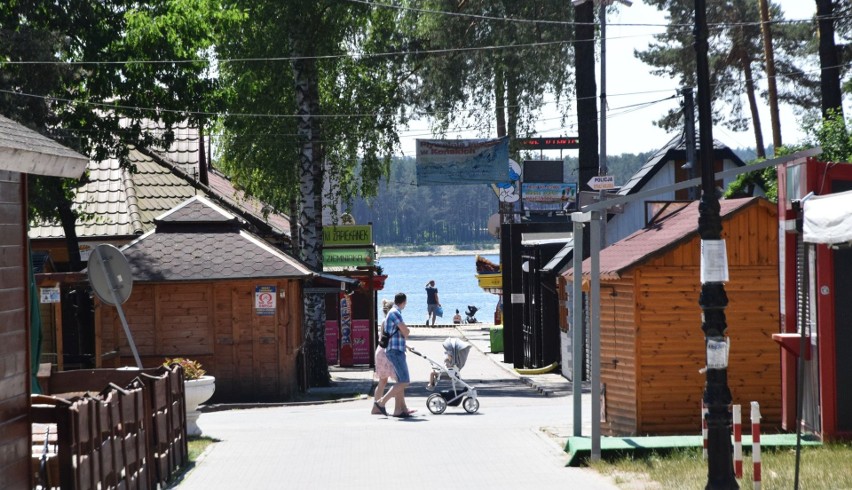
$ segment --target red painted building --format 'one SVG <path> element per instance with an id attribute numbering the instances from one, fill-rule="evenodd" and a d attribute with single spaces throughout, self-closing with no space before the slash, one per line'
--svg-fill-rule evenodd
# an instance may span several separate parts
<path id="1" fill-rule="evenodd" d="M 852 190 L 852 163 L 828 163 L 809 158 L 792 161 L 778 168 L 779 264 L 780 273 L 781 335 L 774 336 L 782 345 L 782 425 L 788 430 L 796 430 L 797 402 L 797 363 L 801 340 L 800 331 L 805 333 L 802 391 L 803 401 L 803 420 L 807 429 L 826 439 L 852 439 L 852 355 L 852 263 L 852 249 L 847 245 L 814 244 L 805 242 L 796 225 L 797 213 L 793 202 L 810 195 L 825 196 Z M 852 214 L 852 201 L 838 201 L 838 206 L 848 205 Z M 808 214 L 806 201 L 804 215 Z"/>

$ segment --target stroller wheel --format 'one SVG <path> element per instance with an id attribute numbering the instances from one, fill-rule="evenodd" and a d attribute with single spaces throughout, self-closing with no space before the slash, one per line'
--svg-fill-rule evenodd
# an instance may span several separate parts
<path id="1" fill-rule="evenodd" d="M 465 411 L 472 414 L 477 412 L 479 408 L 479 403 L 477 399 L 472 397 L 468 397 L 464 399 L 462 404 Z"/>
<path id="2" fill-rule="evenodd" d="M 428 397 L 427 402 L 427 407 L 431 413 L 436 414 L 442 414 L 446 410 L 447 406 L 446 400 L 438 393 L 434 393 Z"/>

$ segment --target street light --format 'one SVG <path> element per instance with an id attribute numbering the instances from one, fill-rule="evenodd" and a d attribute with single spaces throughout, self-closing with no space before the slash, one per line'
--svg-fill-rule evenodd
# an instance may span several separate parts
<path id="1" fill-rule="evenodd" d="M 600 437 L 600 360 L 599 295 L 599 278 L 596 273 L 598 257 L 596 253 L 591 256 L 592 266 L 592 277 L 590 294 L 595 299 L 592 303 L 591 324 L 589 341 L 591 346 L 591 391 L 592 419 L 591 442 L 591 461 L 599 461 L 601 456 Z M 606 7 L 616 1 L 627 6 L 632 6 L 632 0 L 600 0 L 601 57 L 600 76 L 600 125 L 599 176 L 607 176 L 606 113 Z M 598 211 L 590 214 L 591 249 L 599 251 L 601 245 L 606 247 L 606 210 L 602 215 Z M 579 406 L 579 390 L 574 390 L 575 412 Z M 574 6 L 583 5 L 587 0 L 571 0 Z M 606 197 L 606 191 L 601 189 L 599 198 L 602 202 Z M 575 234 L 575 255 L 577 254 L 577 245 L 579 240 Z M 581 274 L 583 270 L 575 268 L 575 274 Z M 582 233 L 582 224 L 578 230 Z M 579 431 L 575 426 L 575 434 Z M 578 419 L 575 414 L 575 424 Z M 578 376 L 575 370 L 574 377 Z"/>
<path id="2" fill-rule="evenodd" d="M 716 191 L 713 165 L 714 147 L 712 132 L 711 100 L 708 55 L 706 8 L 705 0 L 695 0 L 695 42 L 698 94 L 700 154 L 702 194 L 699 206 L 698 232 L 701 238 L 701 289 L 699 304 L 702 310 L 702 326 L 707 354 L 706 377 L 703 396 L 704 403 L 708 410 L 706 417 L 708 429 L 708 476 L 707 489 L 738 489 L 733 468 L 730 432 L 731 418 L 728 407 L 733 399 L 727 381 L 728 338 L 724 335 L 727 329 L 725 311 L 728 301 L 723 282 L 727 280 L 727 267 L 724 242 L 721 238 L 722 227 L 719 202 Z"/>

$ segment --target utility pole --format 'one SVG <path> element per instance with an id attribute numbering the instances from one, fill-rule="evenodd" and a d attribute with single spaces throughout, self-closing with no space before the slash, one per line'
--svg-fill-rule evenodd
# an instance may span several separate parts
<path id="1" fill-rule="evenodd" d="M 768 85 L 768 94 L 770 109 L 771 126 L 773 139 L 773 154 L 777 155 L 778 148 L 782 146 L 782 142 L 778 102 L 773 44 L 768 4 L 768 0 L 759 0 L 759 7 L 761 19 L 761 28 Z"/>
<path id="2" fill-rule="evenodd" d="M 707 355 L 706 378 L 703 395 L 704 404 L 708 409 L 707 419 L 708 431 L 708 476 L 707 489 L 738 489 L 732 462 L 731 416 L 728 410 L 732 397 L 727 380 L 728 340 L 725 335 L 727 329 L 725 311 L 728 301 L 723 283 L 727 278 L 727 262 L 725 258 L 725 245 L 721 237 L 722 227 L 719 202 L 716 192 L 714 173 L 714 147 L 712 131 L 711 97 L 708 52 L 706 8 L 705 0 L 695 0 L 695 43 L 697 71 L 702 195 L 699 207 L 698 229 L 701 240 L 701 289 L 699 304 L 702 310 L 702 327 Z"/>
<path id="3" fill-rule="evenodd" d="M 607 161 L 606 120 L 607 116 L 606 83 L 606 7 L 609 2 L 601 0 L 599 18 L 600 16 L 601 53 L 600 80 L 601 80 L 600 103 L 600 138 L 599 167 L 598 176 L 604 176 L 608 174 Z M 606 223 L 607 213 L 605 210 L 602 217 L 604 222 L 600 229 L 600 243 L 604 248 L 607 244 L 606 239 Z M 606 190 L 601 189 L 599 195 L 599 200 L 606 200 Z M 593 459 L 595 454 L 593 446 Z"/>
<path id="4" fill-rule="evenodd" d="M 684 127 L 685 135 L 686 157 L 687 162 L 684 166 L 687 170 L 689 181 L 695 177 L 695 173 L 698 163 L 696 156 L 695 126 L 694 125 L 695 120 L 694 107 L 693 91 L 691 87 L 684 87 L 680 90 L 684 98 Z M 690 187 L 688 190 L 688 199 L 693 202 L 697 197 L 696 187 Z"/>

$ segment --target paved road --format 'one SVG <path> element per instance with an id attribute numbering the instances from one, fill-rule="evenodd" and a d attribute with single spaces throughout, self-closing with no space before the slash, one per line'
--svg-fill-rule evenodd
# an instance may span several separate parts
<path id="1" fill-rule="evenodd" d="M 232 410 L 203 414 L 199 422 L 206 435 L 219 439 L 178 487 L 182 490 L 310 488 L 349 489 L 407 488 L 462 488 L 611 489 L 616 488 L 609 480 L 588 469 L 563 467 L 567 458 L 558 441 L 547 434 L 555 429 L 565 434 L 571 421 L 571 397 L 544 397 L 477 350 L 473 349 L 462 373 L 464 379 L 477 386 L 481 405 L 478 414 L 468 414 L 460 407 L 449 407 L 443 415 L 432 415 L 425 407 L 429 366 L 424 360 L 409 354 L 409 364 L 415 381 L 409 395 L 409 407 L 418 409 L 417 417 L 407 420 L 370 415 L 371 400 L 320 405 Z M 440 342 L 449 335 L 460 335 L 453 329 L 422 329 L 414 332 L 410 344 L 433 359 L 444 359 Z"/>

